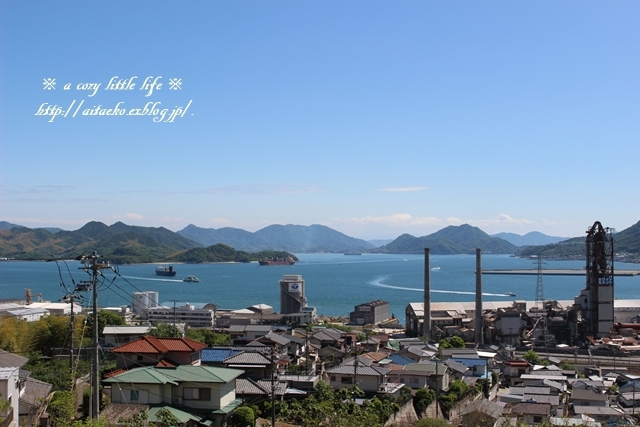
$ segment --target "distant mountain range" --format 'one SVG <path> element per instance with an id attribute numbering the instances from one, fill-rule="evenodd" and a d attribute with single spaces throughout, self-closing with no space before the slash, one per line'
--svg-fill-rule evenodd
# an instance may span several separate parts
<path id="1" fill-rule="evenodd" d="M 190 225 L 177 232 L 162 228 L 132 226 L 119 222 L 109 226 L 99 222 L 89 222 L 77 231 L 66 231 L 55 228 L 55 233 L 42 228 L 32 229 L 2 221 L 0 225 L 0 258 L 29 259 L 60 258 L 72 258 L 95 250 L 115 263 L 134 263 L 167 261 L 212 262 L 219 260 L 251 260 L 258 251 L 280 251 L 276 253 L 332 252 L 337 253 L 348 251 L 376 253 L 422 254 L 425 248 L 430 248 L 432 254 L 473 254 L 476 248 L 481 248 L 485 254 L 513 254 L 524 256 L 541 254 L 548 259 L 584 259 L 584 236 L 566 240 L 536 232 L 521 236 L 506 232 L 491 236 L 476 227 L 465 224 L 458 226 L 450 226 L 427 236 L 417 237 L 405 234 L 377 248 L 374 243 L 354 238 L 322 225 L 272 225 L 252 233 L 241 229 L 229 228 L 212 229 Z M 626 260 L 640 260 L 640 222 L 614 235 L 616 252 L 625 254 Z M 522 246 L 515 243 L 533 243 L 550 240 L 554 243 L 544 245 Z"/>
<path id="2" fill-rule="evenodd" d="M 271 250 L 276 250 L 292 252 L 342 252 L 348 250 L 368 250 L 376 247 L 369 242 L 351 237 L 323 225 L 312 225 L 308 226 L 294 225 L 271 225 L 253 233 L 240 229 L 227 227 L 218 229 L 206 228 L 201 228 L 192 224 L 177 232 L 178 234 L 206 246 L 218 243 L 224 243 L 236 249 L 248 251 Z"/>
<path id="3" fill-rule="evenodd" d="M 492 237 L 497 237 L 507 241 L 516 246 L 524 246 L 543 245 L 557 243 L 561 241 L 569 239 L 569 237 L 565 237 L 549 236 L 539 232 L 535 231 L 522 235 L 511 233 L 507 233 L 505 232 L 492 235 Z"/>

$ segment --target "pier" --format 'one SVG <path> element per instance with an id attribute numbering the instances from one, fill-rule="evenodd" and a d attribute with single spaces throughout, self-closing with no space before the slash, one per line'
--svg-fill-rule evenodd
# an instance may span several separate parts
<path id="1" fill-rule="evenodd" d="M 538 275 L 538 269 L 502 269 L 500 270 L 482 270 L 482 274 L 509 275 Z M 585 269 L 546 269 L 541 271 L 543 275 L 577 276 L 585 276 Z M 627 276 L 627 277 L 640 275 L 640 270 L 614 270 L 614 276 Z"/>

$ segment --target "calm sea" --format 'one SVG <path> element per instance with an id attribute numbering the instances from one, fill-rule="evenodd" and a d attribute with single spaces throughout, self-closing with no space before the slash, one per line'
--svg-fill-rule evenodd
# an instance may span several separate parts
<path id="1" fill-rule="evenodd" d="M 422 301 L 424 259 L 422 255 L 388 255 L 298 254 L 300 261 L 292 266 L 259 266 L 255 264 L 178 264 L 174 266 L 178 273 L 175 278 L 162 278 L 155 275 L 155 265 L 131 265 L 119 267 L 119 276 L 107 270 L 99 290 L 99 303 L 100 307 L 131 305 L 133 291 L 159 291 L 160 302 L 179 300 L 178 304 L 191 303 L 212 303 L 221 308 L 237 309 L 260 303 L 267 304 L 279 311 L 279 281 L 285 273 L 301 275 L 305 281 L 307 303 L 316 307 L 320 315 L 345 316 L 358 304 L 377 299 L 390 302 L 390 311 L 402 320 L 407 303 Z M 72 290 L 74 281 L 88 280 L 89 276 L 81 270 L 78 262 L 57 263 L 0 261 L 0 299 L 23 297 L 26 288 L 30 288 L 33 294 L 41 293 L 45 300 L 58 301 L 65 293 L 65 287 Z M 473 301 L 475 286 L 475 255 L 455 255 L 445 256 L 431 255 L 432 273 L 432 301 Z M 514 292 L 517 299 L 535 300 L 536 276 L 511 276 L 483 275 L 484 300 L 514 300 L 506 292 Z M 586 285 L 584 276 L 543 276 L 544 292 L 547 299 L 570 300 Z M 530 260 L 498 255 L 482 255 L 482 269 L 536 269 L 536 263 Z M 615 297 L 621 299 L 640 299 L 640 276 L 615 278 Z M 545 261 L 545 269 L 584 268 L 584 261 Z M 201 283 L 185 283 L 180 280 L 188 275 L 195 275 L 201 279 Z M 616 263 L 616 269 L 640 269 L 640 265 Z"/>

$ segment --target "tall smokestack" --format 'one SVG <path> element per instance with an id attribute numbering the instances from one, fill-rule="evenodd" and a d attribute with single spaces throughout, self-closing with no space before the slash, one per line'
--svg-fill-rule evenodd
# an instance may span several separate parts
<path id="1" fill-rule="evenodd" d="M 481 252 L 481 248 L 476 248 L 476 295 L 475 318 L 475 342 L 478 347 L 483 346 L 483 327 L 482 304 L 482 273 Z"/>
<path id="2" fill-rule="evenodd" d="M 424 300 L 423 304 L 424 314 L 424 327 L 423 325 L 425 339 L 431 340 L 431 321 L 430 298 L 430 249 L 425 247 L 424 251 L 425 255 L 424 266 Z"/>

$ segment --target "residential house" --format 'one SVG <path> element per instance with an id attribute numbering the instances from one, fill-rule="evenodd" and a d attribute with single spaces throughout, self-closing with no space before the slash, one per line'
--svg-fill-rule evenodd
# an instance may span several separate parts
<path id="1" fill-rule="evenodd" d="M 522 385 L 523 380 L 521 380 L 521 376 L 529 373 L 531 369 L 531 365 L 527 362 L 523 360 L 507 360 L 503 362 L 502 373 L 504 380 L 504 386 Z"/>
<path id="2" fill-rule="evenodd" d="M 26 425 L 30 426 L 39 421 L 39 417 L 41 413 L 45 409 L 43 405 L 44 401 L 52 390 L 52 384 L 37 380 L 26 376 L 22 382 L 19 404 L 20 425 Z"/>
<path id="3" fill-rule="evenodd" d="M 413 383 L 401 381 L 413 388 L 416 383 L 415 377 L 417 378 L 419 383 L 424 379 L 426 384 L 420 386 L 426 386 L 432 389 L 440 391 L 444 391 L 448 390 L 451 381 L 449 373 L 451 369 L 443 362 L 436 363 L 431 361 L 423 363 L 415 363 L 404 365 L 402 371 L 394 370 L 391 373 L 396 380 L 399 376 L 405 375 L 405 377 L 409 382 L 413 378 Z M 423 374 L 418 374 L 420 372 Z"/>
<path id="4" fill-rule="evenodd" d="M 273 325 L 264 325 L 250 324 L 248 325 L 231 325 L 229 328 L 229 333 L 231 342 L 235 344 L 240 343 L 247 343 L 255 340 L 270 333 L 273 329 Z"/>
<path id="5" fill-rule="evenodd" d="M 502 412 L 502 406 L 486 399 L 479 399 L 465 406 L 462 410 L 461 414 L 461 427 L 493 427 L 500 416 Z"/>
<path id="6" fill-rule="evenodd" d="M 148 336 L 144 337 L 126 344 L 114 348 L 110 351 L 116 356 L 116 369 L 128 369 L 143 366 L 154 366 L 152 365 L 165 366 L 190 365 L 197 366 L 201 364 L 200 351 L 208 346 L 207 345 L 196 341 L 185 338 L 159 338 Z"/>
<path id="7" fill-rule="evenodd" d="M 188 415 L 190 421 L 198 425 L 206 425 L 212 427 L 222 427 L 231 413 L 242 403 L 236 396 L 236 379 L 244 372 L 240 370 L 214 367 L 185 365 L 169 368 L 152 366 L 135 368 L 103 380 L 104 383 L 111 385 L 111 399 L 113 403 L 150 405 L 149 415 L 150 421 L 160 408 L 166 409 L 179 418 Z"/>
<path id="8" fill-rule="evenodd" d="M 625 414 L 623 410 L 618 408 L 614 408 L 609 406 L 574 406 L 573 410 L 576 415 L 584 418 L 588 417 L 590 419 L 605 425 L 618 425 L 624 421 Z"/>
<path id="9" fill-rule="evenodd" d="M 465 373 L 465 376 L 478 378 L 485 379 L 491 379 L 491 372 L 488 370 L 487 361 L 486 359 L 453 357 L 447 360 L 457 362 L 469 368 Z"/>
<path id="10" fill-rule="evenodd" d="M 151 327 L 149 326 L 105 326 L 103 330 L 104 341 L 106 347 L 114 347 L 137 340 L 147 335 Z"/>
<path id="11" fill-rule="evenodd" d="M 522 402 L 507 405 L 503 410 L 503 415 L 507 418 L 517 421 L 529 426 L 538 425 L 544 422 L 548 422 L 551 415 L 551 405 L 546 403 L 538 403 Z"/>
<path id="12" fill-rule="evenodd" d="M 436 352 L 424 348 L 424 346 L 410 346 L 404 348 L 396 353 L 397 355 L 406 357 L 412 360 L 417 363 L 420 363 L 431 360 L 435 357 Z"/>
<path id="13" fill-rule="evenodd" d="M 589 389 L 572 389 L 571 396 L 571 400 L 574 406 L 609 406 L 609 395 L 595 392 Z"/>
<path id="14" fill-rule="evenodd" d="M 17 427 L 19 424 L 19 410 L 20 390 L 19 371 L 20 369 L 17 365 L 12 367 L 0 367 L 0 398 L 1 398 L 9 402 L 9 408 L 4 412 L 0 413 L 0 418 L 4 419 L 0 425 L 3 427 Z"/>
<path id="15" fill-rule="evenodd" d="M 353 359 L 344 364 L 331 368 L 326 371 L 326 376 L 328 377 L 330 386 L 334 389 L 339 389 L 346 386 L 356 385 L 365 392 L 376 392 L 380 390 L 381 386 L 387 382 L 387 375 L 390 371 L 389 369 L 372 366 L 366 366 L 363 362 L 366 358 L 359 358 L 356 363 Z"/>

